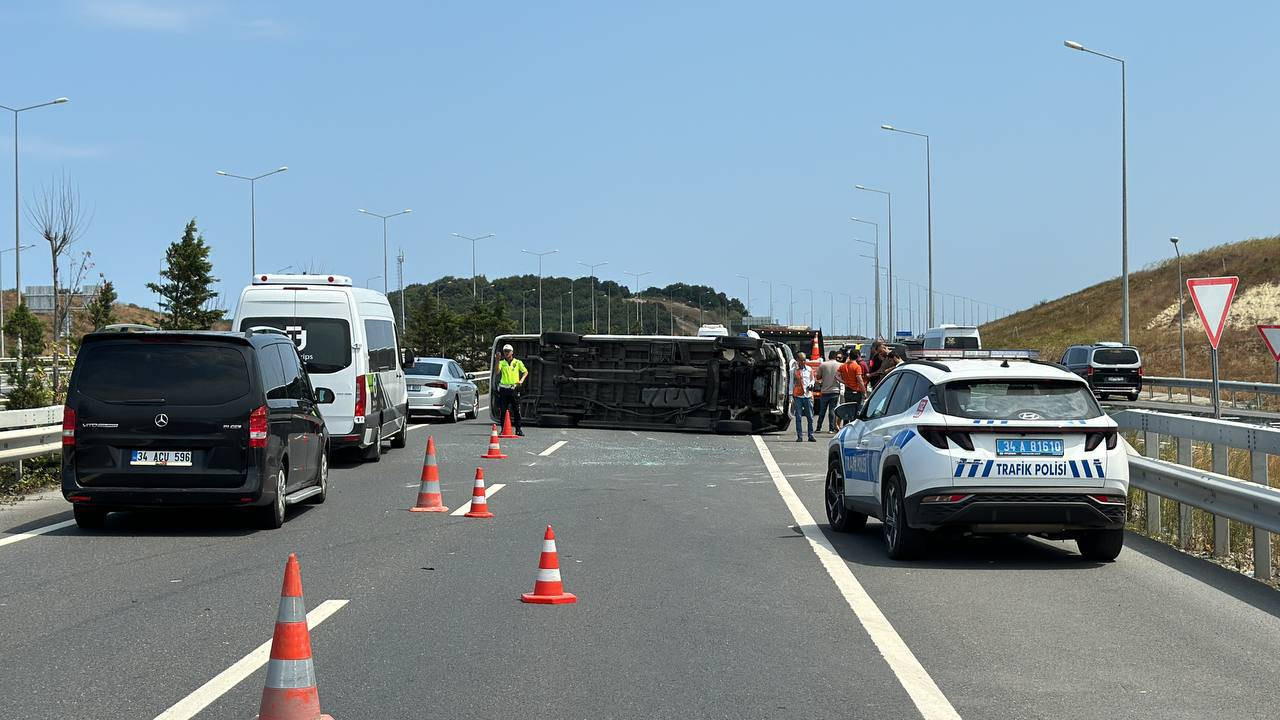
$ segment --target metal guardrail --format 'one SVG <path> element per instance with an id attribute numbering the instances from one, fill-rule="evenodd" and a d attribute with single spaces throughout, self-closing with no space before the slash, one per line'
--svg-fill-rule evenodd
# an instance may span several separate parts
<path id="1" fill-rule="evenodd" d="M 1267 474 L 1269 455 L 1280 455 L 1280 429 L 1223 420 L 1170 414 L 1137 409 L 1118 412 L 1112 416 L 1122 429 L 1142 432 L 1146 457 L 1130 456 L 1130 484 L 1147 493 L 1146 512 L 1146 533 L 1155 536 L 1161 535 L 1163 520 L 1159 496 L 1178 502 L 1177 532 L 1180 546 L 1190 546 L 1193 507 L 1213 514 L 1213 553 L 1220 557 L 1227 555 L 1230 546 L 1229 519 L 1253 526 L 1254 575 L 1260 579 L 1270 579 L 1272 575 L 1271 532 L 1280 532 L 1280 489 L 1270 487 Z M 1250 459 L 1250 482 L 1228 476 L 1230 448 L 1248 451 Z M 1211 445 L 1212 472 L 1207 472 L 1191 467 L 1194 441 Z M 1177 462 L 1171 463 L 1159 459 L 1161 437 L 1174 438 Z"/>
<path id="2" fill-rule="evenodd" d="M 61 451 L 61 427 L 62 405 L 33 409 L 0 411 L 0 462 L 15 462 Z"/>
<path id="3" fill-rule="evenodd" d="M 1223 406 L 1245 409 L 1262 409 L 1264 404 L 1264 396 L 1270 399 L 1280 395 L 1280 384 L 1236 381 L 1221 381 L 1220 386 Z M 1177 396 L 1184 397 L 1188 404 L 1194 404 L 1195 398 L 1193 391 L 1199 390 L 1204 392 L 1206 399 L 1211 391 L 1212 381 L 1208 379 L 1148 376 L 1143 378 L 1143 388 L 1151 399 L 1155 399 L 1157 387 L 1167 391 L 1168 402 L 1175 402 L 1174 390 L 1184 390 Z M 1239 394 L 1252 396 L 1253 401 L 1252 405 L 1240 403 Z"/>

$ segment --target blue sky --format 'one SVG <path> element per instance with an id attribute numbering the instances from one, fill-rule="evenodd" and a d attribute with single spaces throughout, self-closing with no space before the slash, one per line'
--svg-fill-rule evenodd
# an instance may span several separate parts
<path id="1" fill-rule="evenodd" d="M 796 286 L 796 321 L 808 311 L 807 287 L 814 290 L 821 323 L 829 325 L 826 291 L 870 297 L 871 269 L 852 237 L 872 237 L 852 216 L 883 220 L 884 198 L 853 190 L 858 182 L 894 192 L 895 274 L 924 282 L 925 184 L 922 141 L 878 129 L 885 121 L 933 136 L 935 289 L 1016 309 L 1119 274 L 1119 71 L 1113 63 L 1062 47 L 1068 37 L 1129 61 L 1130 262 L 1136 269 L 1169 255 L 1168 235 L 1180 235 L 1187 251 L 1277 231 L 1277 46 L 1270 34 L 1280 23 L 1280 5 L 1246 2 L 1227 11 L 1193 3 L 518 2 L 305 3 L 132 0 L 51 0 L 4 5 L 0 57 L 9 70 L 0 103 L 16 107 L 66 95 L 72 102 L 22 115 L 23 196 L 65 169 L 94 215 L 81 245 L 130 302 L 153 303 L 143 283 L 154 279 L 163 249 L 194 215 L 210 243 L 229 307 L 248 276 L 248 186 L 213 174 L 219 169 L 251 175 L 285 164 L 291 169 L 258 184 L 258 270 L 308 263 L 364 281 L 382 273 L 381 224 L 355 210 L 415 210 L 391 221 L 392 248 L 405 247 L 407 283 L 470 273 L 469 244 L 449 234 L 498 234 L 480 245 L 479 270 L 492 277 L 537 270 L 520 248 L 561 250 L 546 260 L 547 274 L 579 273 L 577 260 L 608 261 L 600 275 L 628 282 L 623 270 L 651 270 L 646 283 L 708 283 L 745 297 L 744 274 L 753 277 L 752 309 L 768 312 L 766 279 Z M 9 120 L 0 117 L 0 244 L 11 248 L 12 149 Z M 47 249 L 24 253 L 24 284 L 48 283 Z M 776 284 L 774 313 L 786 320 L 786 291 Z M 11 252 L 3 257 L 5 286 L 13 285 Z M 837 295 L 836 326 L 843 330 L 846 304 Z M 37 239 L 24 218 L 24 243 Z"/>

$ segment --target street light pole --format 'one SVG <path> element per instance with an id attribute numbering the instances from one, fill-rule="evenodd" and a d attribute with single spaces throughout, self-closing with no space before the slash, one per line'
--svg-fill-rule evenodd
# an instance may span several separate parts
<path id="1" fill-rule="evenodd" d="M 362 208 L 358 210 L 360 213 L 372 216 L 382 220 L 383 229 L 384 271 L 383 275 L 384 285 L 384 295 L 388 292 L 387 269 L 388 258 L 387 239 L 387 219 L 412 212 L 412 210 L 408 209 L 385 215 L 372 212 Z"/>
<path id="2" fill-rule="evenodd" d="M 788 283 L 779 283 L 789 290 L 788 324 L 789 325 L 794 325 L 794 287 Z"/>
<path id="3" fill-rule="evenodd" d="M 762 280 L 761 282 L 768 285 L 769 293 L 769 310 L 768 315 L 771 321 L 774 321 L 773 314 L 774 309 L 773 296 L 773 280 Z"/>
<path id="4" fill-rule="evenodd" d="M 558 253 L 558 250 L 553 250 L 538 252 L 522 249 L 523 253 L 533 255 L 538 257 L 539 276 L 538 277 L 538 304 L 539 326 L 539 336 L 543 331 L 543 306 L 542 283 L 542 267 L 543 257 L 547 255 Z"/>
<path id="5" fill-rule="evenodd" d="M 14 241 L 15 259 L 15 282 L 16 304 L 21 305 L 20 236 L 19 164 L 19 113 L 39 108 L 68 102 L 68 98 L 60 97 L 50 101 L 20 108 L 16 108 L 0 105 L 0 109 L 12 112 L 14 121 L 14 140 L 13 144 L 14 160 L 14 219 L 15 237 Z"/>
<path id="6" fill-rule="evenodd" d="M 1183 289 L 1184 285 L 1183 280 L 1183 270 L 1182 261 L 1178 245 L 1179 241 L 1179 237 L 1171 237 L 1170 241 L 1173 245 L 1178 261 L 1179 316 L 1180 359 L 1181 369 L 1181 377 L 1186 378 L 1186 358 L 1183 311 L 1184 301 Z"/>
<path id="7" fill-rule="evenodd" d="M 525 312 L 527 304 L 527 298 L 528 294 L 534 292 L 534 289 L 528 289 L 522 292 L 522 334 L 527 334 L 526 312 Z"/>
<path id="8" fill-rule="evenodd" d="M 2 260 L 3 254 L 9 252 L 18 252 L 35 246 L 32 243 L 15 248 L 11 248 L 0 250 L 0 260 Z M 0 329 L 4 327 L 4 301 L 2 288 L 0 288 Z M 5 340 L 4 333 L 0 330 L 0 357 L 5 356 Z M 1 278 L 3 273 L 0 273 Z"/>
<path id="9" fill-rule="evenodd" d="M 1130 304 L 1128 258 L 1127 188 L 1127 85 L 1125 60 L 1120 58 L 1087 48 L 1075 41 L 1065 40 L 1063 46 L 1117 62 L 1121 69 L 1122 111 L 1122 306 L 1123 343 L 1130 344 L 1130 325 L 1129 312 Z"/>
<path id="10" fill-rule="evenodd" d="M 588 268 L 591 276 L 591 296 L 592 318 L 592 333 L 598 332 L 596 316 L 595 294 L 596 292 L 596 280 L 595 269 L 608 264 L 607 261 L 591 264 L 581 261 L 577 263 Z"/>
<path id="11" fill-rule="evenodd" d="M 473 296 L 473 303 L 477 297 L 476 282 L 476 273 L 475 244 L 477 241 L 496 237 L 491 233 L 481 236 L 475 237 L 471 237 L 457 233 L 452 233 L 452 236 L 471 241 L 471 254 L 472 274 Z"/>
<path id="12" fill-rule="evenodd" d="M 639 279 L 652 271 L 635 272 L 629 271 L 624 271 L 624 274 L 631 275 L 634 279 L 636 288 L 635 293 L 637 323 L 640 324 L 640 329 L 642 332 L 643 328 L 641 321 L 641 315 L 639 297 Z"/>
<path id="13" fill-rule="evenodd" d="M 881 332 L 881 326 L 879 280 L 879 255 L 878 251 L 879 233 L 879 228 L 878 223 L 861 219 L 856 217 L 851 217 L 850 220 L 860 223 L 871 225 L 875 228 L 875 244 L 876 284 L 874 299 L 876 306 L 875 318 L 876 326 L 875 332 L 878 337 Z M 866 241 L 858 240 L 857 238 L 854 239 L 867 245 Z"/>
<path id="14" fill-rule="evenodd" d="M 256 274 L 256 181 L 275 174 L 289 170 L 286 165 L 279 168 L 256 176 L 244 176 L 220 170 L 215 173 L 221 176 L 249 181 L 251 189 L 251 275 Z M 386 273 L 385 250 L 384 252 L 384 276 Z"/>
<path id="15" fill-rule="evenodd" d="M 817 323 L 813 313 L 814 306 L 813 301 L 814 295 L 812 289 L 808 288 L 801 288 L 802 292 L 806 292 L 809 294 L 810 304 L 809 315 L 810 329 L 813 329 L 812 326 Z"/>
<path id="16" fill-rule="evenodd" d="M 747 293 L 746 316 L 750 317 L 752 312 L 751 307 L 751 280 L 749 276 L 741 274 L 736 274 L 736 276 L 746 281 Z M 744 321 L 744 326 L 748 331 L 750 328 L 750 324 Z"/>
<path id="17" fill-rule="evenodd" d="M 927 322 L 932 327 L 934 320 L 932 297 L 933 282 L 931 201 L 931 153 L 929 136 L 924 133 L 896 128 L 891 125 L 885 124 L 880 127 L 888 131 L 897 132 L 924 138 L 926 142 L 927 194 L 927 277 L 930 294 Z"/>
<path id="18" fill-rule="evenodd" d="M 890 192 L 861 185 L 855 185 L 855 189 L 878 193 L 885 195 L 888 203 L 887 208 L 887 231 L 888 275 L 892 278 L 893 260 L 892 229 L 892 208 Z M 894 316 L 893 297 L 893 287 L 891 281 L 887 285 L 887 312 L 888 322 L 892 325 Z M 880 311 L 877 307 L 877 316 Z M 880 333 L 880 327 L 876 331 Z"/>

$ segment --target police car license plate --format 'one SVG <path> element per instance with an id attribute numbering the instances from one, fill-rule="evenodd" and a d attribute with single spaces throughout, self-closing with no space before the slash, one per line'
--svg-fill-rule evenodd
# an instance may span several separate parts
<path id="1" fill-rule="evenodd" d="M 132 450 L 130 464 L 145 466 L 179 466 L 188 467 L 192 465 L 192 451 L 160 451 Z"/>
<path id="2" fill-rule="evenodd" d="M 996 439 L 996 452 L 998 456 L 1026 456 L 1049 457 L 1061 457 L 1064 453 L 1064 443 L 1063 439 L 1021 438 L 1015 439 Z"/>

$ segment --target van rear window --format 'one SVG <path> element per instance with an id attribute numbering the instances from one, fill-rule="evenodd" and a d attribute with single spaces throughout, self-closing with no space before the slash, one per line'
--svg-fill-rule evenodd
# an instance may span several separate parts
<path id="1" fill-rule="evenodd" d="M 282 330 L 292 338 L 302 357 L 308 373 L 331 373 L 340 371 L 351 365 L 352 359 L 350 326 L 346 320 L 331 318 L 303 317 L 294 318 L 268 317 L 244 318 L 239 325 L 242 332 L 255 327 L 271 327 Z"/>
<path id="2" fill-rule="evenodd" d="M 1131 365 L 1139 362 L 1139 357 L 1137 351 L 1131 348 L 1099 348 L 1094 351 L 1093 359 L 1093 363 L 1100 365 Z"/>
<path id="3" fill-rule="evenodd" d="M 241 351 L 231 347 L 186 343 L 129 342 L 91 345 L 81 350 L 76 360 L 74 390 L 98 401 L 115 403 L 138 402 L 161 402 L 172 405 L 219 405 L 248 395 L 251 389 L 247 363 Z"/>

